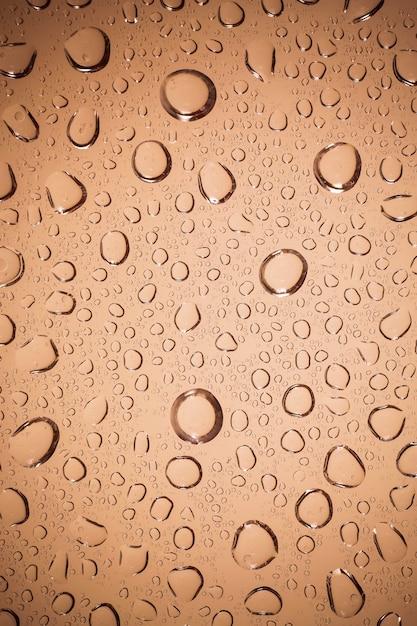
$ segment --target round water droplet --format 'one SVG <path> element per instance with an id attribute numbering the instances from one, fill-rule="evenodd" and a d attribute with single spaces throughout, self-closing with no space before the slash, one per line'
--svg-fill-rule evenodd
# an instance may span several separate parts
<path id="1" fill-rule="evenodd" d="M 127 258 L 129 254 L 129 242 L 125 234 L 120 231 L 114 230 L 106 233 L 102 238 L 100 244 L 100 252 L 103 259 L 110 265 L 118 265 L 124 262 Z"/>
<path id="2" fill-rule="evenodd" d="M 395 563 L 403 559 L 407 552 L 407 544 L 403 536 L 398 529 L 392 525 L 385 522 L 378 522 L 373 531 L 374 542 L 381 558 L 386 562 L 391 563 Z"/>
<path id="3" fill-rule="evenodd" d="M 143 142 L 136 147 L 132 159 L 132 164 L 135 174 L 144 182 L 152 183 L 159 182 L 166 178 L 171 171 L 172 163 L 170 154 L 165 146 L 159 141 L 150 140 Z"/>
<path id="4" fill-rule="evenodd" d="M 13 458 L 19 465 L 29 468 L 34 468 L 44 463 L 51 457 L 55 450 L 59 440 L 59 430 L 57 424 L 49 418 L 43 417 L 39 417 L 25 422 L 12 434 L 9 441 L 10 453 Z"/>
<path id="5" fill-rule="evenodd" d="M 80 71 L 85 72 L 94 72 L 103 68 L 108 62 L 110 54 L 110 41 L 106 34 L 98 28 L 92 27 L 80 28 L 64 42 L 64 48 L 66 56 L 71 66 Z"/>
<path id="6" fill-rule="evenodd" d="M 262 262 L 259 273 L 260 281 L 265 290 L 274 295 L 282 297 L 294 294 L 303 284 L 307 274 L 307 262 L 303 256 L 295 250 L 289 249 L 280 249 L 272 253 Z"/>
<path id="7" fill-rule="evenodd" d="M 302 535 L 297 541 L 297 549 L 303 554 L 310 554 L 315 548 L 315 542 L 313 538 L 307 535 Z"/>
<path id="8" fill-rule="evenodd" d="M 370 414 L 368 420 L 368 424 L 372 433 L 379 439 L 382 441 L 391 441 L 398 437 L 403 430 L 405 423 L 405 418 L 401 409 L 393 405 L 384 405 L 373 409 Z"/>
<path id="9" fill-rule="evenodd" d="M 232 548 L 232 555 L 236 562 L 243 568 L 252 570 L 261 568 L 266 566 L 274 559 L 278 552 L 278 543 L 275 534 L 268 525 L 256 520 L 251 520 L 246 522 L 236 530 L 234 537 Z"/>
<path id="10" fill-rule="evenodd" d="M 189 332 L 197 327 L 201 320 L 200 313 L 198 307 L 194 303 L 190 302 L 191 303 L 182 303 L 175 313 L 174 322 L 177 329 L 184 333 Z"/>
<path id="11" fill-rule="evenodd" d="M 219 204 L 227 201 L 236 189 L 236 182 L 231 172 L 223 165 L 216 161 L 208 161 L 200 170 L 198 176 L 198 182 L 200 191 L 205 199 L 212 204 Z"/>
<path id="12" fill-rule="evenodd" d="M 286 129 L 288 124 L 288 120 L 287 115 L 282 111 L 278 110 L 271 113 L 268 122 L 269 128 L 274 131 L 278 132 L 282 131 Z"/>
<path id="13" fill-rule="evenodd" d="M 284 410 L 290 415 L 297 417 L 305 417 L 313 411 L 315 404 L 315 400 L 313 392 L 307 385 L 297 384 L 288 388 L 284 394 L 282 402 Z"/>
<path id="14" fill-rule="evenodd" d="M 353 145 L 346 143 L 340 142 L 335 144 L 330 144 L 319 152 L 314 159 L 313 169 L 317 180 L 326 190 L 336 193 L 344 192 L 350 190 L 357 182 L 359 178 L 361 170 L 361 159 L 359 153 Z"/>
<path id="15" fill-rule="evenodd" d="M 76 273 L 76 269 L 74 265 L 70 262 L 66 261 L 60 261 L 53 266 L 52 273 L 57 279 L 62 282 L 68 282 L 74 279 Z"/>
<path id="16" fill-rule="evenodd" d="M 393 61 L 393 68 L 394 74 L 398 80 L 407 85 L 412 86 L 417 85 L 417 50 L 408 49 L 410 50 L 402 50 L 395 55 Z"/>
<path id="17" fill-rule="evenodd" d="M 405 335 L 411 326 L 412 322 L 411 315 L 407 307 L 402 307 L 389 313 L 382 318 L 379 324 L 379 328 L 382 335 L 387 339 L 392 341 L 396 341 Z"/>
<path id="18" fill-rule="evenodd" d="M 305 445 L 304 439 L 300 433 L 296 430 L 292 429 L 285 432 L 281 439 L 281 445 L 284 450 L 294 453 L 298 453 L 302 451 Z"/>
<path id="19" fill-rule="evenodd" d="M 365 468 L 363 462 L 357 454 L 347 446 L 340 445 L 334 447 L 327 452 L 323 469 L 325 477 L 332 485 L 347 488 L 351 488 L 359 486 L 365 478 Z"/>
<path id="20" fill-rule="evenodd" d="M 173 539 L 175 546 L 179 549 L 184 550 L 188 550 L 192 548 L 194 544 L 195 540 L 195 535 L 193 530 L 187 526 L 181 526 L 176 529 L 174 533 Z"/>
<path id="21" fill-rule="evenodd" d="M 279 613 L 282 607 L 282 600 L 280 595 L 273 589 L 269 587 L 264 586 L 251 590 L 251 592 L 245 597 L 244 605 L 248 612 L 254 615 L 275 615 Z"/>
<path id="22" fill-rule="evenodd" d="M 210 113 L 216 101 L 216 89 L 214 84 L 208 76 L 196 70 L 190 70 L 178 70 L 168 75 L 164 80 L 161 86 L 160 94 L 161 104 L 168 113 L 176 119 L 183 121 L 192 121 L 200 119 Z"/>
<path id="23" fill-rule="evenodd" d="M 12 285 L 20 279 L 24 270 L 24 262 L 21 253 L 5 246 L 0 246 L 0 287 L 6 287 Z"/>
<path id="24" fill-rule="evenodd" d="M 397 457 L 396 463 L 398 469 L 403 475 L 411 477 L 417 477 L 417 442 L 411 442 L 402 448 L 399 453 Z"/>
<path id="25" fill-rule="evenodd" d="M 297 520 L 303 525 L 313 529 L 321 528 L 330 522 L 333 514 L 333 509 L 332 502 L 329 495 L 324 491 L 320 489 L 315 489 L 311 490 L 308 490 L 301 495 L 295 506 L 295 512 Z"/>
<path id="26" fill-rule="evenodd" d="M 51 339 L 43 335 L 37 335 L 28 341 L 16 351 L 15 358 L 16 364 L 19 369 L 38 374 L 52 369 L 58 360 L 58 352 L 54 343 Z"/>
<path id="27" fill-rule="evenodd" d="M 67 129 L 67 136 L 75 147 L 82 148 L 89 148 L 96 140 L 99 133 L 99 119 L 96 111 L 87 105 L 83 105 L 71 116 Z"/>
<path id="28" fill-rule="evenodd" d="M 221 430 L 223 421 L 223 413 L 220 405 L 216 398 L 208 391 L 203 389 L 193 389 L 183 393 L 176 398 L 171 408 L 171 424 L 175 433 L 183 440 L 195 444 L 205 443 L 215 438 Z"/>
<path id="29" fill-rule="evenodd" d="M 12 319 L 8 315 L 4 314 L 0 314 L 0 346 L 6 345 L 12 342 L 15 336 L 15 325 Z"/>
<path id="30" fill-rule="evenodd" d="M 345 618 L 353 617 L 359 613 L 363 607 L 365 602 L 365 594 L 353 575 L 347 571 L 342 569 L 336 569 L 329 573 L 326 578 L 326 584 L 330 605 L 332 610 L 337 616 Z"/>
<path id="31" fill-rule="evenodd" d="M 79 458 L 75 457 L 70 457 L 65 463 L 63 467 L 63 472 L 64 476 L 68 481 L 73 482 L 78 482 L 82 480 L 86 475 L 87 471 L 85 466 L 83 462 Z"/>
<path id="32" fill-rule="evenodd" d="M 20 626 L 20 621 L 18 617 L 14 611 L 7 609 L 0 608 L 0 626 Z"/>
<path id="33" fill-rule="evenodd" d="M 200 463 L 192 457 L 188 456 L 179 456 L 171 459 L 166 466 L 166 476 L 171 485 L 179 489 L 189 489 L 197 485 L 201 481 L 202 475 L 202 469 Z"/>
<path id="34" fill-rule="evenodd" d="M 73 595 L 67 592 L 61 592 L 55 596 L 52 602 L 52 610 L 58 615 L 67 615 L 71 611 L 74 606 L 75 602 Z"/>
<path id="35" fill-rule="evenodd" d="M 83 184 L 75 177 L 64 171 L 56 171 L 48 176 L 46 183 L 46 188 L 49 201 L 52 208 L 61 214 L 67 214 L 77 209 L 84 203 L 87 197 L 87 192 Z"/>
<path id="36" fill-rule="evenodd" d="M 176 568 L 170 571 L 167 578 L 168 585 L 172 593 L 179 601 L 188 602 L 194 600 L 200 591 L 204 583 L 203 577 L 201 573 L 197 568 L 188 566 L 190 567 L 184 567 Z"/>
<path id="37" fill-rule="evenodd" d="M 13 526 L 25 523 L 29 517 L 29 504 L 25 495 L 16 489 L 12 488 L 8 488 L 3 490 L 0 494 L 0 516 L 3 523 L 4 524 Z"/>

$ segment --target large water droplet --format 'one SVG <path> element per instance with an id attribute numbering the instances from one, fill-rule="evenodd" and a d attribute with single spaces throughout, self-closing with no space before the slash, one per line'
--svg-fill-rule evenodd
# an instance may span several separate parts
<path id="1" fill-rule="evenodd" d="M 195 599 L 204 584 L 204 580 L 202 574 L 197 568 L 191 566 L 176 568 L 170 571 L 167 578 L 168 586 L 175 597 L 179 600 L 185 602 L 189 602 Z"/>
<path id="2" fill-rule="evenodd" d="M 385 522 L 378 522 L 373 531 L 374 541 L 379 554 L 384 561 L 390 563 L 395 563 L 403 559 L 407 552 L 407 544 L 403 536 L 398 529 L 392 525 Z"/>
<path id="3" fill-rule="evenodd" d="M 200 463 L 192 457 L 188 456 L 179 456 L 171 459 L 166 466 L 166 476 L 171 485 L 179 489 L 189 489 L 197 485 L 200 481 L 202 477 L 202 469 Z"/>
<path id="4" fill-rule="evenodd" d="M 39 132 L 39 125 L 27 108 L 19 104 L 13 104 L 4 109 L 2 115 L 2 119 L 13 136 L 25 142 L 29 142 L 38 138 Z"/>
<path id="5" fill-rule="evenodd" d="M 408 49 L 410 50 L 402 50 L 395 55 L 393 59 L 393 70 L 397 79 L 406 85 L 413 86 L 417 85 L 417 50 Z"/>
<path id="6" fill-rule="evenodd" d="M 79 208 L 85 201 L 87 197 L 87 192 L 83 184 L 75 177 L 65 171 L 56 171 L 48 176 L 46 183 L 46 188 L 49 201 L 52 208 L 61 214 L 67 214 Z"/>
<path id="7" fill-rule="evenodd" d="M 281 249 L 273 252 L 263 261 L 260 267 L 259 275 L 260 281 L 265 290 L 274 295 L 282 297 L 294 294 L 302 285 L 306 277 L 308 268 L 306 259 L 300 253 L 295 250 L 289 249 Z"/>
<path id="8" fill-rule="evenodd" d="M 81 28 L 67 39 L 64 45 L 65 54 L 71 66 L 80 71 L 85 72 L 94 72 L 100 70 L 108 63 L 110 52 L 110 41 L 106 34 L 98 28 L 92 27 Z"/>
<path id="9" fill-rule="evenodd" d="M 0 518 L 4 524 L 14 526 L 24 523 L 29 517 L 29 506 L 28 501 L 25 495 L 16 489 L 12 488 L 8 488 L 3 490 L 0 494 Z"/>
<path id="10" fill-rule="evenodd" d="M 153 183 L 162 181 L 171 172 L 172 163 L 170 154 L 165 146 L 159 141 L 150 140 L 143 142 L 136 147 L 132 159 L 132 164 L 135 174 L 144 182 Z"/>
<path id="11" fill-rule="evenodd" d="M 24 270 L 24 262 L 21 253 L 5 246 L 0 246 L 0 287 L 6 287 L 12 285 L 20 279 Z"/>
<path id="12" fill-rule="evenodd" d="M 251 592 L 245 597 L 244 605 L 248 612 L 254 615 L 275 615 L 279 613 L 282 607 L 282 600 L 280 595 L 273 589 L 269 587 L 264 586 L 251 590 Z"/>
<path id="13" fill-rule="evenodd" d="M 55 450 L 59 440 L 59 430 L 57 424 L 49 418 L 43 417 L 39 417 L 27 421 L 20 426 L 11 436 L 9 441 L 10 453 L 14 460 L 23 467 L 34 468 L 44 463 L 51 457 Z"/>
<path id="14" fill-rule="evenodd" d="M 332 485 L 340 487 L 351 488 L 359 486 L 365 478 L 365 468 L 362 461 L 358 455 L 347 446 L 341 445 L 332 448 L 326 455 L 324 466 L 324 474 L 326 478 Z"/>
<path id="15" fill-rule="evenodd" d="M 36 57 L 37 52 L 35 47 L 32 44 L 23 42 L 18 42 L 16 43 L 8 43 L 0 46 L 0 74 L 12 78 L 20 78 L 28 75 L 32 70 Z"/>
<path id="16" fill-rule="evenodd" d="M 52 369 L 58 360 L 58 351 L 53 341 L 45 335 L 37 335 L 28 341 L 16 351 L 15 358 L 16 364 L 19 369 L 28 371 L 31 373 L 41 373 Z"/>
<path id="17" fill-rule="evenodd" d="M 232 550 L 232 554 L 236 562 L 243 568 L 252 570 L 264 567 L 270 563 L 275 557 L 278 551 L 278 543 L 275 534 L 268 525 L 256 520 L 251 520 L 246 522 L 236 530 L 233 542 Z"/>
<path id="18" fill-rule="evenodd" d="M 379 439 L 382 441 L 391 441 L 398 437 L 403 430 L 405 423 L 405 418 L 401 409 L 393 405 L 384 405 L 373 409 L 370 413 L 368 420 L 368 423 L 372 433 Z"/>
<path id="19" fill-rule="evenodd" d="M 176 398 L 171 408 L 171 423 L 175 433 L 183 440 L 195 444 L 205 443 L 214 439 L 220 431 L 223 423 L 223 413 L 220 405 L 216 398 L 208 391 L 203 389 L 193 389 L 183 393 Z"/>
<path id="20" fill-rule="evenodd" d="M 324 491 L 320 489 L 312 489 L 303 493 L 297 501 L 295 507 L 295 512 L 297 520 L 302 524 L 312 529 L 321 528 L 330 522 L 333 514 L 333 509 L 332 502 L 329 495 Z"/>
<path id="21" fill-rule="evenodd" d="M 210 113 L 216 101 L 216 89 L 214 84 L 208 76 L 196 70 L 190 70 L 178 70 L 168 75 L 164 80 L 161 86 L 160 94 L 161 104 L 168 113 L 176 119 L 183 121 L 192 121 L 200 119 Z"/>
<path id="22" fill-rule="evenodd" d="M 319 152 L 314 159 L 313 169 L 317 180 L 326 190 L 336 193 L 344 192 L 350 190 L 357 182 L 359 178 L 361 170 L 361 159 L 358 151 L 353 145 L 342 142 L 334 144 L 330 144 Z"/>
<path id="23" fill-rule="evenodd" d="M 218 17 L 221 24 L 227 28 L 231 28 L 236 27 L 243 23 L 245 18 L 245 14 L 243 8 L 236 2 L 227 0 L 222 2 L 219 8 L 218 13 Z"/>
<path id="24" fill-rule="evenodd" d="M 326 578 L 327 591 L 331 608 L 337 616 L 345 618 L 353 617 L 359 613 L 363 607 L 365 602 L 365 595 L 361 587 L 353 575 L 347 571 L 342 569 L 336 569 L 329 573 Z"/>
<path id="25" fill-rule="evenodd" d="M 216 161 L 208 161 L 200 170 L 198 176 L 199 189 L 205 199 L 212 204 L 219 204 L 228 200 L 236 189 L 236 182 L 231 172 L 223 165 Z"/>
<path id="26" fill-rule="evenodd" d="M 387 339 L 392 341 L 396 341 L 405 335 L 411 326 L 412 322 L 411 316 L 407 307 L 401 307 L 384 316 L 379 323 L 379 328 L 382 335 Z"/>
<path id="27" fill-rule="evenodd" d="M 398 454 L 396 462 L 398 470 L 404 475 L 411 477 L 417 477 L 417 442 L 411 442 L 402 448 Z"/>
<path id="28" fill-rule="evenodd" d="M 245 62 L 248 69 L 254 76 L 264 82 L 270 82 L 274 73 L 275 63 L 275 49 L 272 43 L 266 39 L 258 39 L 248 43 L 245 55 Z"/>

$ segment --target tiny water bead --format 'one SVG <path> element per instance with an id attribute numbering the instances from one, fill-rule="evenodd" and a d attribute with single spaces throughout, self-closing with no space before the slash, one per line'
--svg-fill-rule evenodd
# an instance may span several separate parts
<path id="1" fill-rule="evenodd" d="M 307 275 L 308 267 L 306 259 L 297 251 L 292 249 L 280 249 L 269 254 L 261 264 L 259 272 L 259 278 L 262 285 L 268 293 L 282 297 L 291 295 L 298 291 L 303 284 Z"/>
<path id="2" fill-rule="evenodd" d="M 209 391 L 202 389 L 191 389 L 178 396 L 173 403 L 171 409 L 171 424 L 174 431 L 182 440 L 195 444 L 205 443 L 215 438 L 219 433 L 222 427 L 223 421 L 223 414 L 222 409 L 217 399 Z"/>
<path id="3" fill-rule="evenodd" d="M 325 189 L 334 193 L 339 193 L 348 191 L 357 183 L 361 172 L 361 159 L 358 151 L 353 145 L 342 142 L 328 145 L 319 152 L 314 159 L 313 168 L 314 174 L 317 180 Z"/>
<path id="4" fill-rule="evenodd" d="M 214 84 L 208 76 L 196 70 L 185 69 L 183 70 L 178 70 L 166 76 L 162 83 L 160 90 L 160 95 L 161 103 L 166 112 L 176 119 L 182 121 L 193 121 L 198 120 L 208 115 L 215 105 L 216 99 L 216 89 Z"/>

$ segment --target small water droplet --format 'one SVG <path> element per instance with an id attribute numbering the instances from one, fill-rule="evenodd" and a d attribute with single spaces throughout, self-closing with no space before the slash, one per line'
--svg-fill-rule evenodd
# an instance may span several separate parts
<path id="1" fill-rule="evenodd" d="M 55 596 L 52 602 L 51 607 L 55 614 L 60 615 L 66 615 L 71 612 L 75 604 L 75 599 L 73 595 L 67 592 L 61 592 Z"/>
<path id="2" fill-rule="evenodd" d="M 330 522 L 333 514 L 333 506 L 329 495 L 324 491 L 320 489 L 312 489 L 303 493 L 297 501 L 295 507 L 295 513 L 298 521 L 305 526 L 313 529 L 322 528 Z"/>
<path id="3" fill-rule="evenodd" d="M 344 445 L 338 445 L 329 450 L 326 455 L 323 472 L 325 477 L 332 485 L 345 488 L 351 488 L 359 486 L 365 478 L 365 468 L 362 461 L 355 451 Z"/>
<path id="4" fill-rule="evenodd" d="M 280 594 L 270 587 L 262 586 L 251 591 L 245 598 L 244 605 L 248 612 L 254 615 L 258 615 L 265 616 L 278 614 L 281 610 L 282 606 L 282 600 Z"/>
<path id="5" fill-rule="evenodd" d="M 350 144 L 340 142 L 335 144 L 331 144 L 320 151 L 315 157 L 313 167 L 316 178 L 321 185 L 326 189 L 334 193 L 340 193 L 350 190 L 357 182 L 359 178 L 361 170 L 361 161 L 360 156 L 355 147 Z"/>
<path id="6" fill-rule="evenodd" d="M 171 459 L 166 466 L 166 476 L 171 485 L 179 489 L 189 489 L 197 485 L 201 481 L 202 475 L 202 469 L 200 463 L 192 457 L 188 456 L 179 456 Z"/>
<path id="7" fill-rule="evenodd" d="M 200 170 L 198 176 L 198 182 L 200 191 L 205 199 L 212 204 L 219 204 L 227 201 L 236 189 L 236 182 L 231 172 L 223 165 L 216 161 L 208 161 Z"/>
<path id="8" fill-rule="evenodd" d="M 175 433 L 183 440 L 195 444 L 205 443 L 215 438 L 221 430 L 223 421 L 223 413 L 220 405 L 218 401 L 210 392 L 203 389 L 193 389 L 183 393 L 176 398 L 171 408 L 171 424 Z"/>

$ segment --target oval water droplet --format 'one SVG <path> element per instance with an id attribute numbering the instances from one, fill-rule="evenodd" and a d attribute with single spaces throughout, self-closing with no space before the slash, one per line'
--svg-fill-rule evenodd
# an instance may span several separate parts
<path id="1" fill-rule="evenodd" d="M 260 281 L 265 290 L 274 295 L 282 297 L 294 294 L 302 285 L 306 277 L 308 268 L 306 259 L 300 253 L 295 250 L 289 249 L 281 249 L 275 251 L 266 257 L 260 266 L 259 275 Z"/>
<path id="2" fill-rule="evenodd" d="M 29 504 L 25 495 L 18 490 L 13 488 L 6 488 L 0 494 L 0 517 L 3 524 L 14 526 L 25 523 L 29 517 Z"/>
<path id="3" fill-rule="evenodd" d="M 155 520 L 160 521 L 165 521 L 169 516 L 173 508 L 174 504 L 170 499 L 164 496 L 162 496 L 155 499 L 152 503 L 150 510 L 150 514 Z"/>
<path id="4" fill-rule="evenodd" d="M 126 236 L 122 231 L 112 230 L 103 235 L 100 244 L 100 252 L 103 259 L 110 265 L 118 265 L 124 262 L 127 258 L 129 254 L 129 242 Z"/>
<path id="5" fill-rule="evenodd" d="M 403 167 L 401 161 L 397 157 L 389 156 L 382 159 L 379 170 L 382 179 L 386 182 L 392 184 L 398 181 L 402 177 Z"/>
<path id="6" fill-rule="evenodd" d="M 247 45 L 245 55 L 245 61 L 247 69 L 257 78 L 266 83 L 271 81 L 271 77 L 273 76 L 275 67 L 275 49 L 272 43 L 266 39 L 259 39 L 251 41 Z"/>
<path id="7" fill-rule="evenodd" d="M 204 580 L 202 574 L 197 568 L 191 566 L 176 568 L 170 571 L 167 578 L 168 586 L 175 597 L 180 601 L 185 602 L 189 602 L 195 599 L 204 584 Z"/>
<path id="8" fill-rule="evenodd" d="M 175 313 L 174 320 L 175 325 L 177 329 L 184 333 L 189 332 L 197 327 L 201 320 L 199 309 L 195 303 L 190 302 L 188 303 L 182 303 Z"/>
<path id="9" fill-rule="evenodd" d="M 283 0 L 262 0 L 261 4 L 263 9 L 268 16 L 273 17 L 278 17 L 282 13 L 283 9 Z"/>
<path id="10" fill-rule="evenodd" d="M 176 398 L 171 408 L 171 424 L 175 433 L 183 440 L 195 444 L 205 443 L 215 438 L 221 430 L 223 421 L 223 414 L 222 409 L 218 401 L 209 391 L 202 389 L 192 389 L 183 393 Z"/>
<path id="11" fill-rule="evenodd" d="M 295 507 L 295 513 L 298 521 L 305 526 L 314 529 L 321 528 L 330 522 L 333 514 L 333 506 L 329 495 L 324 491 L 320 489 L 312 489 L 303 493 L 297 501 Z"/>
<path id="12" fill-rule="evenodd" d="M 326 368 L 325 375 L 325 380 L 327 384 L 332 388 L 338 390 L 342 390 L 346 389 L 349 384 L 350 380 L 350 374 L 348 370 L 343 366 L 337 363 L 333 363 Z"/>
<path id="13" fill-rule="evenodd" d="M 201 481 L 202 475 L 202 469 L 200 463 L 192 457 L 188 456 L 179 456 L 171 459 L 168 463 L 165 470 L 166 476 L 171 485 L 179 489 L 189 489 L 197 485 Z"/>
<path id="14" fill-rule="evenodd" d="M 382 335 L 387 339 L 392 341 L 396 341 L 405 335 L 410 328 L 412 323 L 412 319 L 408 308 L 404 307 L 400 307 L 394 311 L 389 313 L 382 318 L 379 324 L 379 328 Z"/>
<path id="15" fill-rule="evenodd" d="M 407 544 L 404 537 L 397 528 L 390 524 L 385 522 L 378 522 L 373 530 L 373 534 L 375 545 L 381 558 L 388 563 L 395 563 L 403 559 L 407 552 Z"/>
<path id="16" fill-rule="evenodd" d="M 407 85 L 412 86 L 417 85 L 417 50 L 409 49 L 407 50 L 402 50 L 395 55 L 393 59 L 393 68 L 394 74 L 398 80 Z"/>
<path id="17" fill-rule="evenodd" d="M 14 104 L 7 107 L 4 110 L 2 114 L 2 119 L 13 136 L 25 142 L 29 142 L 38 138 L 39 134 L 39 125 L 27 108 L 19 104 Z"/>
<path id="18" fill-rule="evenodd" d="M 108 62 L 110 54 L 110 41 L 105 32 L 98 28 L 92 27 L 86 27 L 78 30 L 67 39 L 64 44 L 64 50 L 67 58 L 71 66 L 76 69 L 83 72 L 94 72 L 99 70 L 106 66 Z"/>
<path id="19" fill-rule="evenodd" d="M 51 607 L 55 614 L 60 615 L 66 615 L 71 612 L 75 604 L 75 599 L 73 595 L 67 592 L 61 592 L 55 596 L 52 602 Z"/>
<path id="20" fill-rule="evenodd" d="M 63 467 L 63 474 L 66 479 L 71 482 L 78 482 L 82 480 L 86 476 L 87 470 L 84 464 L 79 458 L 75 457 L 68 458 Z"/>
<path id="21" fill-rule="evenodd" d="M 198 181 L 200 192 L 206 200 L 212 204 L 219 204 L 227 201 L 236 189 L 236 182 L 230 170 L 216 161 L 208 161 L 200 170 L 198 176 Z"/>
<path id="22" fill-rule="evenodd" d="M 92 108 L 87 105 L 83 105 L 73 114 L 69 121 L 67 129 L 67 136 L 74 146 L 80 148 L 89 148 L 96 140 L 99 133 L 99 120 L 97 112 Z"/>
<path id="23" fill-rule="evenodd" d="M 258 615 L 265 616 L 278 614 L 281 610 L 282 606 L 282 600 L 280 594 L 270 587 L 262 586 L 251 591 L 245 598 L 244 605 L 248 612 L 254 615 Z"/>
<path id="24" fill-rule="evenodd" d="M 396 222 L 402 222 L 407 221 L 413 218 L 417 215 L 417 204 L 415 196 L 404 194 L 400 194 L 386 198 L 381 206 L 381 211 L 389 220 Z"/>
<path id="25" fill-rule="evenodd" d="M 326 578 L 326 584 L 329 601 L 332 610 L 337 616 L 345 618 L 353 617 L 359 613 L 365 604 L 365 595 L 361 587 L 353 575 L 347 571 L 342 569 L 336 569 L 329 573 Z"/>
<path id="26" fill-rule="evenodd" d="M 397 458 L 396 463 L 398 469 L 403 475 L 411 477 L 417 477 L 417 442 L 411 442 L 402 448 L 398 454 Z"/>
<path id="27" fill-rule="evenodd" d="M 12 285 L 20 279 L 24 270 L 24 262 L 21 253 L 6 246 L 0 246 L 0 287 L 6 287 Z"/>
<path id="28" fill-rule="evenodd" d="M 61 291 L 53 291 L 50 295 L 45 302 L 45 307 L 48 312 L 52 314 L 61 315 L 66 315 L 71 313 L 74 309 L 76 305 L 75 299 L 71 294 Z"/>
<path id="29" fill-rule="evenodd" d="M 87 402 L 84 408 L 83 413 L 83 419 L 87 425 L 96 425 L 100 423 L 106 416 L 108 411 L 108 403 L 106 397 L 102 395 L 100 395 L 93 398 Z"/>
<path id="30" fill-rule="evenodd" d="M 305 417 L 313 411 L 315 404 L 315 399 L 312 390 L 306 385 L 300 384 L 296 384 L 287 389 L 284 394 L 282 402 L 284 410 L 290 415 L 297 417 Z"/>
<path id="31" fill-rule="evenodd" d="M 58 360 L 58 352 L 54 343 L 49 337 L 42 335 L 37 335 L 28 341 L 16 351 L 15 358 L 16 364 L 19 369 L 38 374 L 52 369 Z"/>
<path id="32" fill-rule="evenodd" d="M 249 520 L 237 529 L 234 536 L 232 548 L 232 554 L 234 559 L 241 567 L 251 570 L 259 569 L 266 566 L 274 559 L 278 552 L 278 542 L 274 532 L 265 524 L 256 520 Z"/>
<path id="33" fill-rule="evenodd" d="M 239 468 L 243 471 L 248 471 L 252 469 L 256 464 L 256 457 L 253 451 L 248 445 L 242 445 L 237 448 L 236 453 L 237 460 Z"/>
<path id="34" fill-rule="evenodd" d="M 108 534 L 107 528 L 101 524 L 85 517 L 79 516 L 70 524 L 69 528 L 71 533 L 78 543 L 88 547 L 97 547 L 106 541 Z"/>
<path id="35" fill-rule="evenodd" d="M 30 468 L 34 468 L 46 462 L 53 454 L 57 446 L 59 439 L 59 430 L 57 424 L 49 418 L 43 417 L 39 417 L 24 422 L 11 436 L 9 442 L 10 453 L 16 463 L 24 467 Z"/>
<path id="36" fill-rule="evenodd" d="M 7 345 L 12 342 L 15 336 L 15 328 L 16 330 L 15 324 L 9 316 L 5 314 L 0 314 L 0 346 Z"/>
<path id="37" fill-rule="evenodd" d="M 349 547 L 356 545 L 359 539 L 359 529 L 358 525 L 354 522 L 346 522 L 341 526 L 340 531 L 341 538 L 344 544 Z"/>
<path id="38" fill-rule="evenodd" d="M 171 170 L 172 162 L 170 154 L 165 146 L 159 141 L 150 140 L 143 142 L 137 146 L 133 154 L 132 161 L 133 170 L 138 177 L 144 182 L 152 183 L 159 182 L 167 177 Z"/>
<path id="39" fill-rule="evenodd" d="M 368 420 L 368 424 L 372 433 L 379 439 L 382 441 L 391 441 L 397 438 L 403 430 L 405 423 L 405 418 L 403 415 L 402 409 L 393 405 L 385 405 L 374 408 L 370 413 Z"/>
<path id="40" fill-rule="evenodd" d="M 56 171 L 48 176 L 46 183 L 46 189 L 49 201 L 52 208 L 61 214 L 67 214 L 79 208 L 85 201 L 87 197 L 87 191 L 83 184 L 75 177 L 65 171 Z"/>
<path id="41" fill-rule="evenodd" d="M 338 487 L 351 488 L 359 486 L 365 478 L 365 468 L 362 461 L 355 451 L 344 445 L 338 445 L 329 450 L 326 455 L 323 469 L 325 478 L 333 485 Z"/>
<path id="42" fill-rule="evenodd" d="M 214 84 L 208 76 L 196 70 L 183 69 L 175 71 L 167 76 L 161 85 L 160 94 L 161 103 L 164 109 L 174 118 L 183 121 L 194 121 L 206 116 L 213 108 L 216 101 L 216 89 Z"/>
<path id="43" fill-rule="evenodd" d="M 357 182 L 359 178 L 361 170 L 361 159 L 358 151 L 353 145 L 342 142 L 329 145 L 320 151 L 316 156 L 314 160 L 313 168 L 315 176 L 319 183 L 327 190 L 336 193 L 340 193 L 350 190 Z"/>

